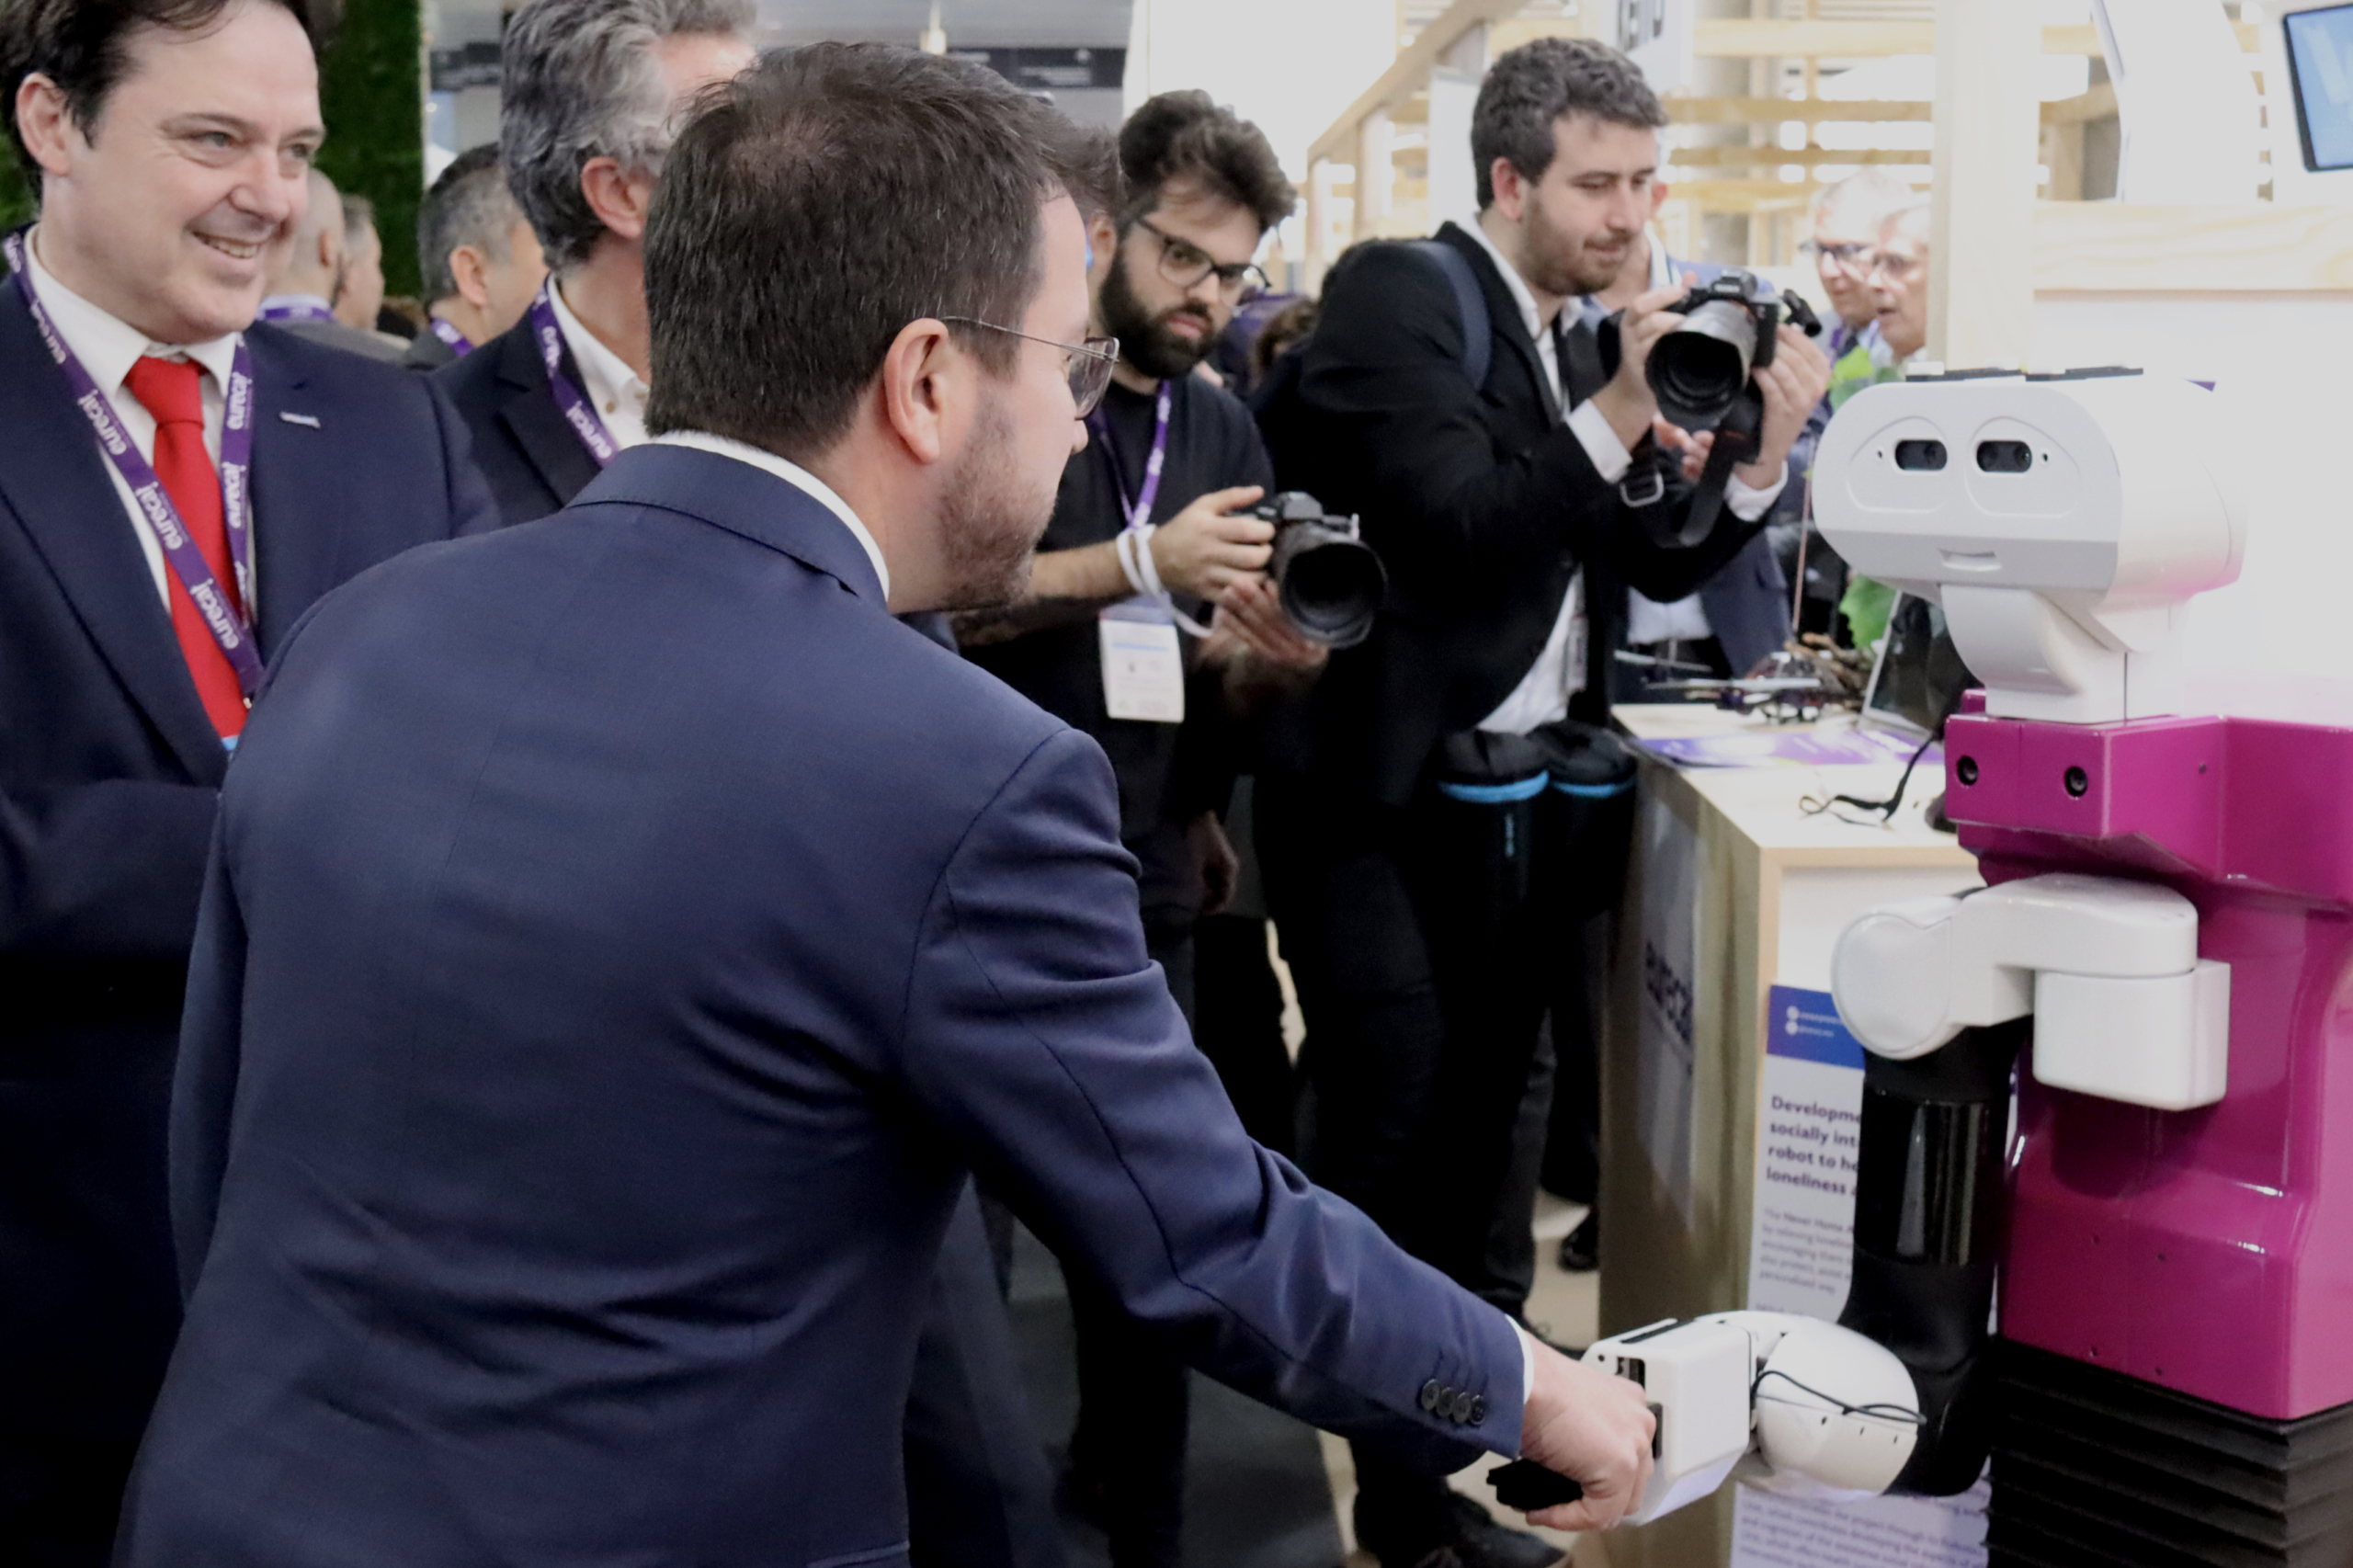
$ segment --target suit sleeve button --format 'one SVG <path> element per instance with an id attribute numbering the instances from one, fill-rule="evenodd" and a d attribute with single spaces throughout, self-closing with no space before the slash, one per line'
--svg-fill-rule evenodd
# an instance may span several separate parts
<path id="1" fill-rule="evenodd" d="M 1469 1419 L 1470 1424 L 1474 1426 L 1483 1424 L 1486 1414 L 1486 1406 L 1483 1396 L 1474 1396 L 1472 1403 Z"/>
<path id="2" fill-rule="evenodd" d="M 1419 1402 L 1421 1407 L 1426 1413 L 1435 1411 L 1443 1392 L 1438 1381 L 1434 1379 L 1426 1382 L 1420 1390 Z"/>

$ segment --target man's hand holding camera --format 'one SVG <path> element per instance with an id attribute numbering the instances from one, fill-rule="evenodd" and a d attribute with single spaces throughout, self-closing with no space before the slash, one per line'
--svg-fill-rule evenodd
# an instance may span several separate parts
<path id="1" fill-rule="evenodd" d="M 1659 420 L 1658 403 L 1646 378 L 1650 350 L 1665 336 L 1683 326 L 1687 319 L 1673 309 L 1696 281 L 1696 275 L 1686 273 L 1683 282 L 1641 294 L 1624 309 L 1619 322 L 1620 363 L 1611 380 L 1590 400 L 1630 451 Z"/>
<path id="2" fill-rule="evenodd" d="M 1263 497 L 1261 486 L 1242 486 L 1204 494 L 1153 532 L 1150 547 L 1160 580 L 1170 591 L 1221 604 L 1233 585 L 1254 577 L 1267 566 L 1275 526 L 1243 510 Z"/>
<path id="3" fill-rule="evenodd" d="M 1826 392 L 1832 369 L 1821 347 L 1797 328 L 1785 323 L 1777 329 L 1779 347 L 1772 363 L 1755 373 L 1754 381 L 1765 402 L 1757 458 L 1732 471 L 1743 483 L 1759 490 L 1773 483 L 1811 414 Z M 1662 440 L 1683 447 L 1685 477 L 1696 481 L 1715 438 L 1712 430 L 1692 435 L 1661 420 L 1656 427 Z"/>

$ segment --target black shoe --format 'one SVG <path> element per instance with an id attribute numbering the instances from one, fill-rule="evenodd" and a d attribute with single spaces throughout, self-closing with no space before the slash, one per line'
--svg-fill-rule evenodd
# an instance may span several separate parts
<path id="1" fill-rule="evenodd" d="M 1559 1265 L 1565 1271 L 1572 1273 L 1593 1272 L 1598 1266 L 1598 1218 L 1597 1208 L 1589 1211 L 1584 1221 L 1562 1240 L 1558 1253 Z"/>
<path id="2" fill-rule="evenodd" d="M 1456 1537 L 1449 1545 L 1463 1568 L 1555 1568 L 1565 1561 L 1563 1551 L 1531 1534 L 1499 1524 L 1482 1505 L 1472 1499 L 1449 1491 L 1449 1523 Z"/>

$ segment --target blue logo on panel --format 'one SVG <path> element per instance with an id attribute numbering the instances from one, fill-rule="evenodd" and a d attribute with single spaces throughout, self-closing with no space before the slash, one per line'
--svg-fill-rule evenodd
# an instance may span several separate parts
<path id="1" fill-rule="evenodd" d="M 1865 1066 L 1864 1050 L 1839 1017 L 1830 993 L 1775 984 L 1768 993 L 1768 1054 L 1860 1070 Z"/>

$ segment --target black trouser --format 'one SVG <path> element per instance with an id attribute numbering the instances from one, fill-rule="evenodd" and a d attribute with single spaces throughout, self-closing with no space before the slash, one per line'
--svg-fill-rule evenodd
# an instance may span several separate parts
<path id="1" fill-rule="evenodd" d="M 1079 1485 L 1099 1489 L 1114 1568 L 1173 1568 L 1179 1562 L 1185 1465 L 1189 1420 L 1187 1369 L 1160 1341 L 1130 1318 L 1114 1295 L 1078 1269 L 1064 1267 L 1075 1335 L 1080 1408 L 1071 1444 L 1072 1465 Z M 1169 987 L 1189 1024 L 1194 1017 L 1195 946 L 1193 923 L 1146 919 L 1147 954 L 1165 970 Z"/>
<path id="2" fill-rule="evenodd" d="M 1404 1246 L 1508 1313 L 1521 1315 L 1535 1275 L 1531 1225 L 1537 1167 L 1551 1085 L 1539 1048 L 1540 1025 L 1552 1001 L 1562 923 L 1539 885 L 1504 886 L 1467 851 L 1465 807 L 1428 792 L 1405 809 L 1339 801 L 1300 779 L 1259 776 L 1257 842 L 1270 904 L 1310 1028 L 1302 1064 L 1313 1098 L 1312 1173 L 1318 1182 L 1358 1205 Z M 1392 1539 L 1427 1540 L 1443 1512 L 1444 1484 L 1358 1445 L 1358 1528 Z"/>
<path id="3" fill-rule="evenodd" d="M 923 1316 L 903 1436 L 912 1568 L 1062 1568 L 1067 1559 L 1052 1503 L 1051 1481 L 1022 1384 L 1009 1322 L 974 1194 L 968 1184 L 945 1235 Z"/>
<path id="4" fill-rule="evenodd" d="M 1194 930 L 1197 999 L 1194 1011 L 1196 1043 L 1215 1067 L 1247 1134 L 1259 1143 L 1289 1157 L 1294 1151 L 1292 1068 L 1282 1033 L 1283 996 L 1267 952 L 1268 921 L 1260 917 L 1228 914 L 1203 917 Z"/>

